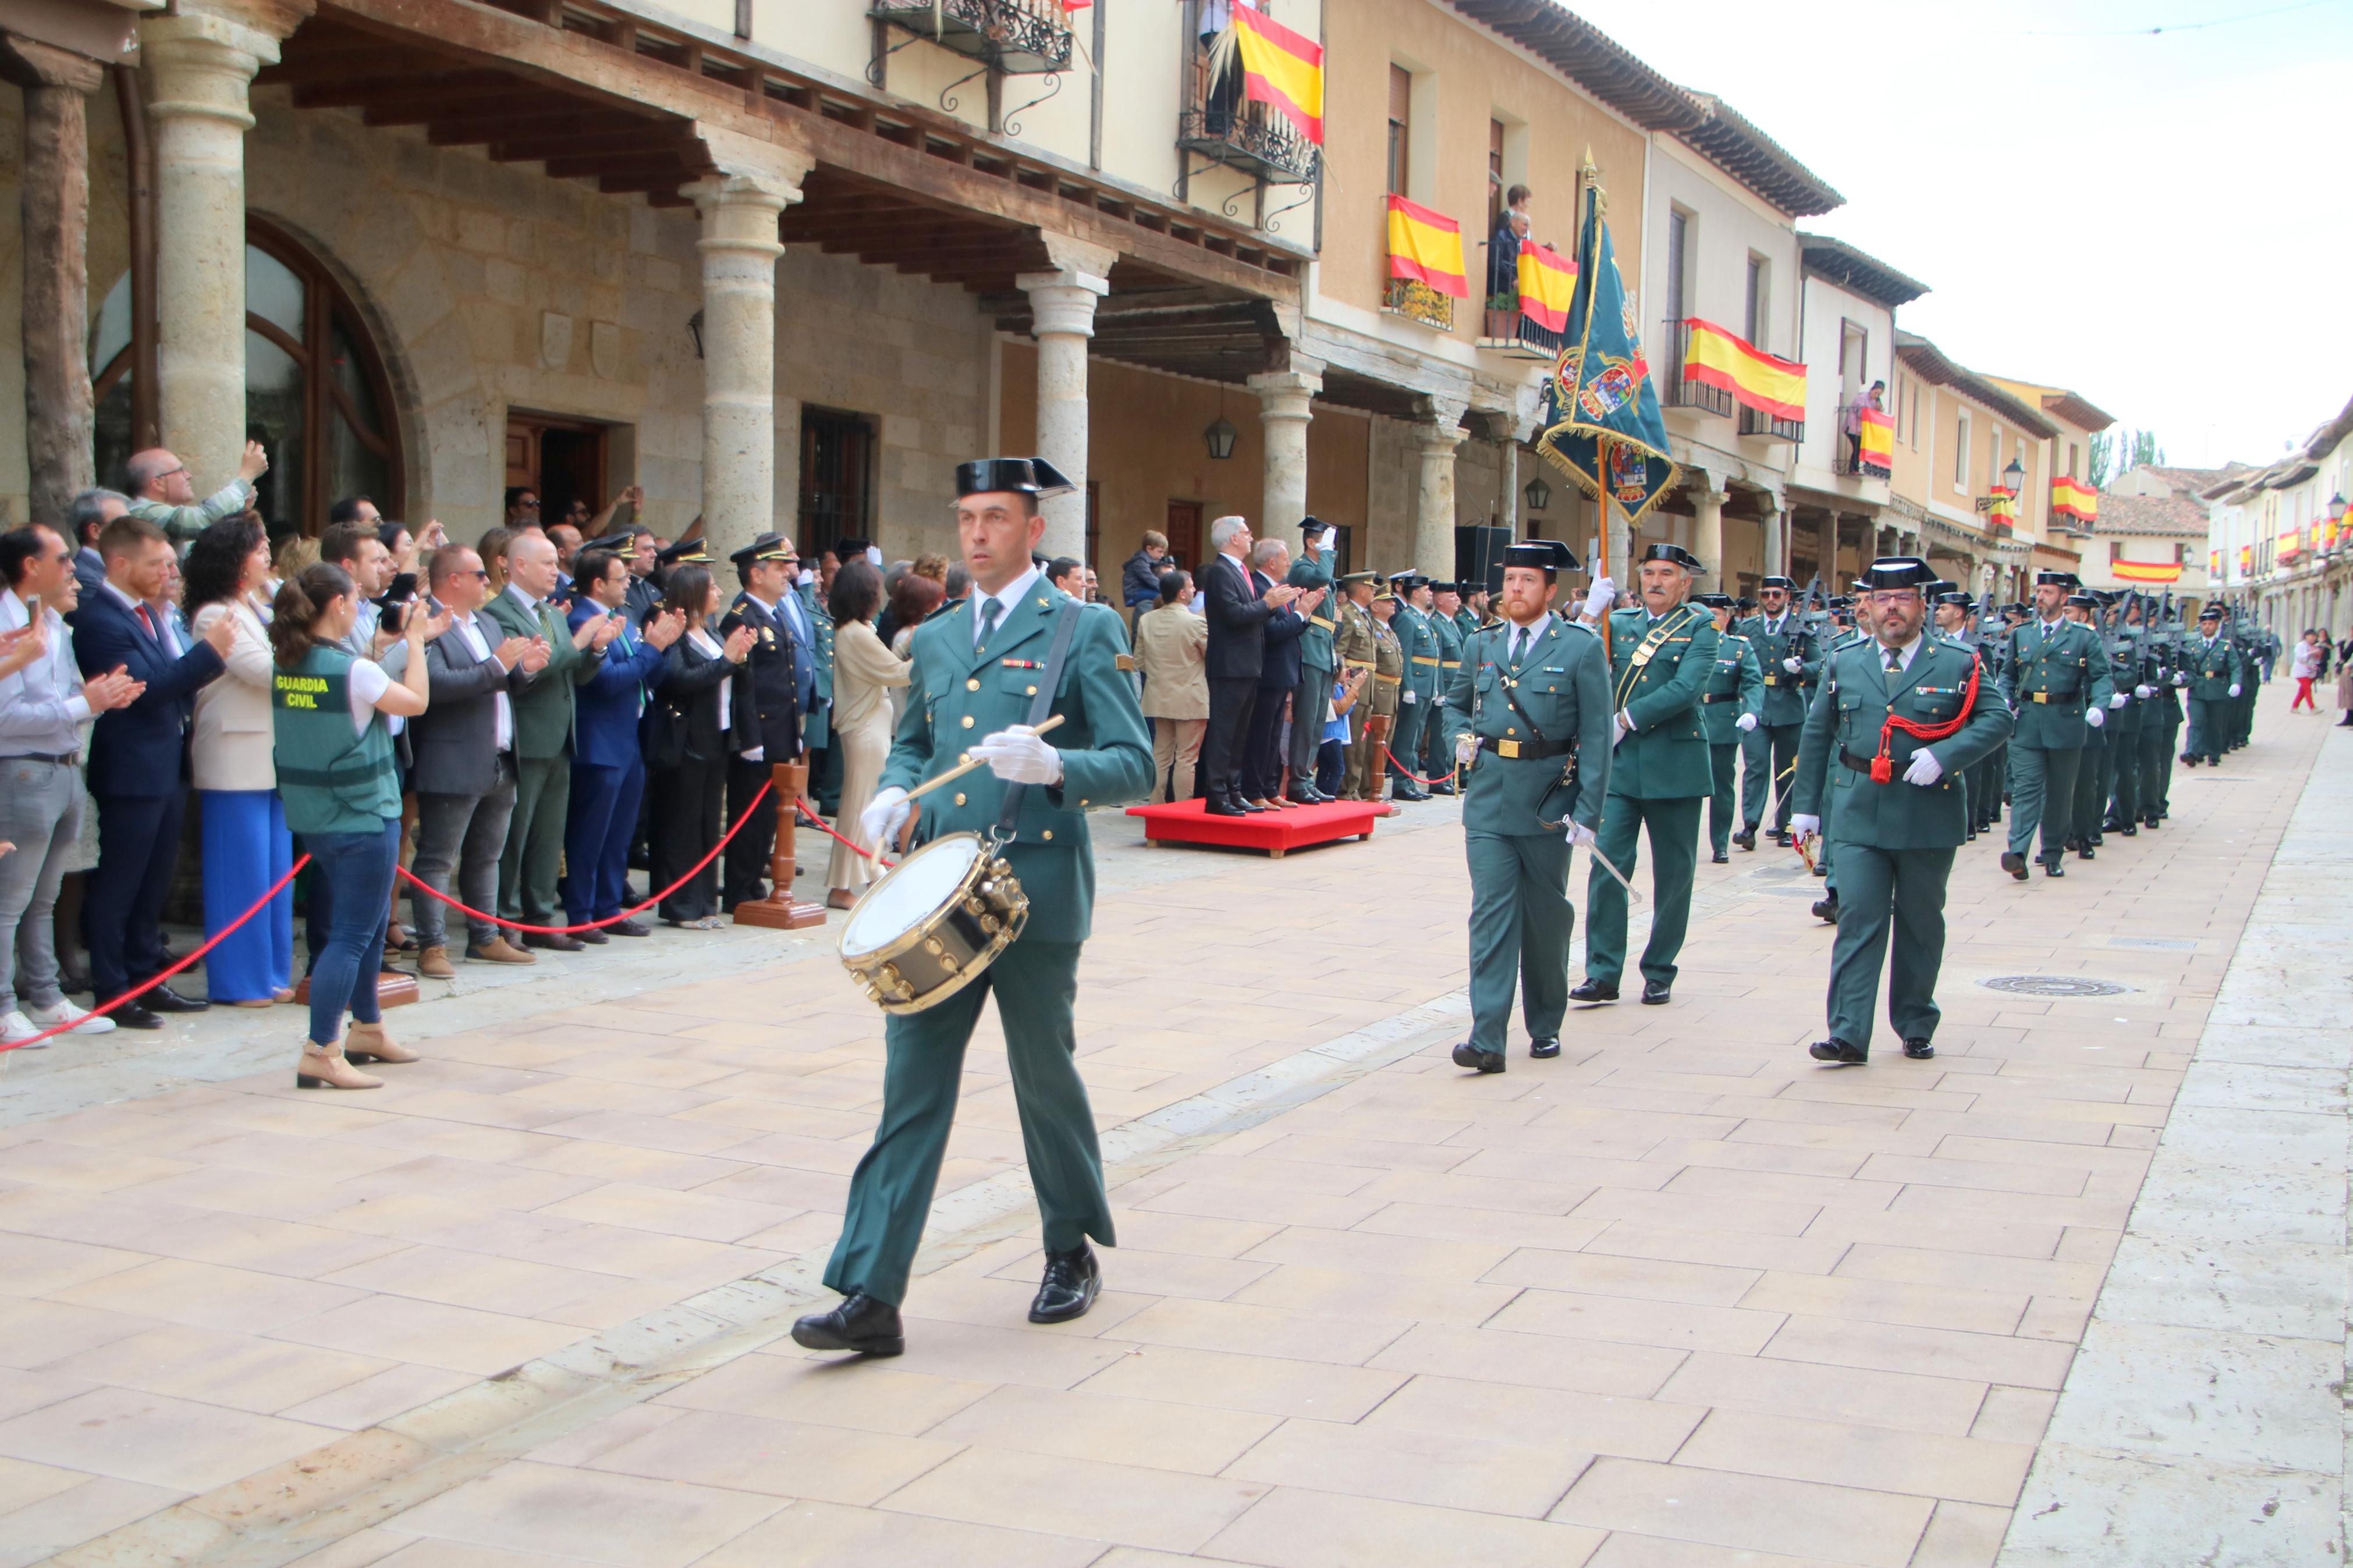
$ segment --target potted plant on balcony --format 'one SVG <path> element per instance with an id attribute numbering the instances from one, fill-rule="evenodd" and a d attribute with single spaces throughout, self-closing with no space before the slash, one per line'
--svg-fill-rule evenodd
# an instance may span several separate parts
<path id="1" fill-rule="evenodd" d="M 1517 319 L 1520 313 L 1519 300 L 1515 289 L 1494 292 L 1486 300 L 1484 336 L 1491 339 L 1508 340 L 1517 337 Z"/>

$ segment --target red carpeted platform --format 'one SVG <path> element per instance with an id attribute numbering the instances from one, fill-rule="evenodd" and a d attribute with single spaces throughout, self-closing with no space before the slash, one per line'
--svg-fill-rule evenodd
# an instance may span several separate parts
<path id="1" fill-rule="evenodd" d="M 1377 818 L 1394 810 L 1383 804 L 1342 802 L 1313 806 L 1299 806 L 1240 817 L 1206 815 L 1201 799 L 1186 802 L 1129 807 L 1125 815 L 1144 819 L 1147 842 L 1219 845 L 1261 850 L 1277 858 L 1291 849 L 1352 838 L 1369 839 Z"/>

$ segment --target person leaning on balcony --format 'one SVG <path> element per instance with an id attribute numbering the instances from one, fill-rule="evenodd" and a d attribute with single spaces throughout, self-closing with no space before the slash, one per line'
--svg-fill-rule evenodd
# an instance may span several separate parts
<path id="1" fill-rule="evenodd" d="M 255 482 L 269 467 L 263 447 L 258 442 L 246 442 L 237 477 L 202 502 L 197 500 L 192 478 L 185 463 L 171 451 L 157 447 L 133 454 L 126 462 L 126 476 L 132 501 L 127 513 L 162 529 L 175 547 L 185 544 L 214 521 L 248 510 L 256 498 Z"/>
<path id="2" fill-rule="evenodd" d="M 1861 465 L 1862 415 L 1866 409 L 1875 412 L 1883 410 L 1884 395 L 1884 382 L 1875 380 L 1862 397 L 1848 406 L 1843 415 L 1843 432 L 1849 447 L 1849 472 L 1859 472 Z"/>
<path id="3" fill-rule="evenodd" d="M 1532 235 L 1532 216 L 1527 206 L 1533 194 L 1524 184 L 1510 186 L 1489 243 L 1488 297 L 1510 296 L 1515 302 L 1518 291 L 1518 255 L 1523 245 L 1529 242 Z"/>

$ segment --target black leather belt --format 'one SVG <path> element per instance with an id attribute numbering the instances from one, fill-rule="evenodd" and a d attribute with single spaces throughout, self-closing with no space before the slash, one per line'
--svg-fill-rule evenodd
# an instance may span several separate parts
<path id="1" fill-rule="evenodd" d="M 1702 694 L 1701 702 L 1705 705 L 1738 700 L 1738 692 L 1715 695 Z"/>
<path id="2" fill-rule="evenodd" d="M 1479 741 L 1482 749 L 1509 759 L 1545 759 L 1570 754 L 1577 749 L 1575 742 L 1544 742 L 1483 737 Z"/>
<path id="3" fill-rule="evenodd" d="M 80 760 L 79 752 L 62 754 L 20 753 L 0 756 L 0 763 L 24 761 L 67 766 L 79 764 Z"/>
<path id="4" fill-rule="evenodd" d="M 1839 754 L 1841 762 L 1850 769 L 1867 773 L 1872 770 L 1873 759 L 1841 750 Z"/>

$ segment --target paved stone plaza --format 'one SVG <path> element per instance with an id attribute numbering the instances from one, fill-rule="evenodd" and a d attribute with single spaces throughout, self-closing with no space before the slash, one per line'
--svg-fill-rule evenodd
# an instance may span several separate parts
<path id="1" fill-rule="evenodd" d="M 1314 1568 L 1440 1562 L 1620 1568 L 2341 1563 L 2345 1434 L 2348 764 L 2353 743 L 2272 689 L 2249 751 L 2175 779 L 2173 820 L 2052 882 L 2012 883 L 1973 845 L 1956 873 L 1936 1060 L 1814 1068 L 1830 934 L 1805 909 L 1819 885 L 1784 851 L 1705 868 L 1675 1004 L 1573 1012 L 1560 1059 L 1468 1079 L 1445 1059 L 1463 1028 L 1467 891 L 1451 805 L 1412 806 L 1366 844 L 1267 859 L 1141 847 L 1132 822 L 1099 817 L 1104 879 L 1078 1013 L 1121 1228 L 1100 1305 L 1071 1328 L 1023 1321 L 1039 1260 L 994 1016 L 976 1038 L 902 1360 L 839 1366 L 793 1346 L 880 1095 L 880 1019 L 838 966 L 828 932 L 678 935 L 495 977 L 394 1016 L 428 1058 L 368 1095 L 301 1094 L 290 1086 L 294 1014 L 233 1014 L 0 1061 L 0 1563 L 301 1563 L 311 1568 L 903 1563 L 1142 1568 L 1185 1560 Z M 2112 981 L 2126 990 L 2078 1000 L 1987 989 L 2009 975 Z"/>

